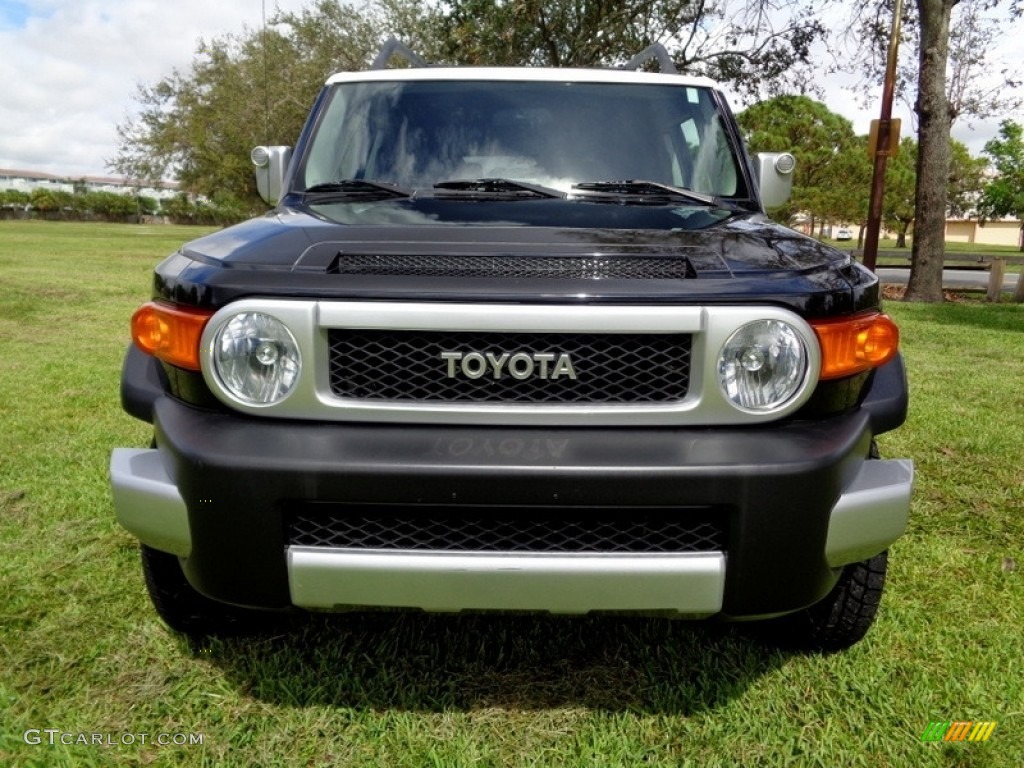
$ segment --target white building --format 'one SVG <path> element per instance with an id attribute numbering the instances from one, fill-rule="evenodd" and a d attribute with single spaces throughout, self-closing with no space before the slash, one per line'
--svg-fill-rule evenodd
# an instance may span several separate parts
<path id="1" fill-rule="evenodd" d="M 1013 219 L 1004 219 L 982 223 L 974 219 L 963 219 L 957 220 L 951 219 L 946 222 L 946 241 L 976 244 L 1014 246 L 1019 246 L 1021 241 L 1021 222 Z"/>
<path id="2" fill-rule="evenodd" d="M 179 192 L 179 186 L 176 182 L 158 181 L 143 181 L 109 177 L 79 177 L 61 176 L 33 171 L 6 169 L 0 168 L 0 191 L 13 190 L 29 193 L 38 188 L 43 188 L 58 191 L 73 192 L 84 187 L 85 191 L 108 192 L 146 196 L 161 200 L 175 197 Z"/>

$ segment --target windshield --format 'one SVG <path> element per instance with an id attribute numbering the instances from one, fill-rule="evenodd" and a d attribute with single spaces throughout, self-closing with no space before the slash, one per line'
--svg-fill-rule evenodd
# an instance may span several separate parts
<path id="1" fill-rule="evenodd" d="M 508 179 L 570 192 L 574 184 L 614 180 L 645 180 L 721 197 L 746 197 L 742 177 L 709 89 L 681 85 L 457 80 L 342 83 L 334 85 L 297 178 L 301 190 L 342 180 L 372 180 L 411 189 L 432 189 L 436 184 L 467 179 Z"/>

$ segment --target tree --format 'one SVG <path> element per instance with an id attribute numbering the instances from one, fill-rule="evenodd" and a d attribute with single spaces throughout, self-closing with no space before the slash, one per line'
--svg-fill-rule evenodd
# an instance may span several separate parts
<path id="1" fill-rule="evenodd" d="M 1018 109 L 1023 101 L 1017 89 L 1023 84 L 1018 62 L 999 61 L 992 56 L 991 43 L 1005 33 L 1007 18 L 1001 0 L 952 0 L 950 11 L 945 87 L 951 122 L 963 118 L 984 119 Z M 888 46 L 893 8 L 893 0 L 882 0 L 873 4 L 860 4 L 854 12 L 852 24 L 861 56 L 857 58 L 872 80 L 881 80 Z M 904 6 L 901 33 L 901 54 L 896 73 L 896 95 L 911 108 L 915 109 L 920 67 L 922 4 L 916 0 Z"/>
<path id="2" fill-rule="evenodd" d="M 1011 120 L 1004 120 L 1000 128 L 1000 138 L 987 142 L 984 151 L 991 159 L 996 175 L 984 188 L 978 206 L 979 213 L 983 220 L 1007 217 L 1013 217 L 1021 222 L 1021 232 L 1019 240 L 1020 249 L 1024 252 L 1024 127 Z"/>
<path id="3" fill-rule="evenodd" d="M 37 187 L 30 192 L 30 204 L 33 210 L 43 213 L 54 213 L 73 208 L 72 194 L 63 190 L 49 189 L 41 187 Z"/>
<path id="4" fill-rule="evenodd" d="M 140 179 L 159 179 L 174 175 L 187 193 L 211 197 L 224 193 L 234 199 L 230 206 L 253 210 L 261 208 L 248 155 L 252 147 L 261 144 L 293 144 L 299 135 L 312 102 L 327 77 L 334 72 L 366 68 L 386 37 L 394 33 L 414 42 L 429 25 L 417 22 L 423 16 L 414 0 L 386 0 L 370 9 L 358 10 L 337 0 L 319 0 L 300 12 L 279 14 L 265 30 L 249 30 L 199 43 L 195 59 L 188 71 L 175 71 L 154 85 L 140 86 L 137 97 L 141 107 L 139 115 L 118 127 L 119 154 L 107 164 L 120 175 Z"/>
<path id="5" fill-rule="evenodd" d="M 179 224 L 186 224 L 195 223 L 196 214 L 194 205 L 184 193 L 179 194 L 162 201 L 162 210 L 167 217 L 174 223 Z"/>
<path id="6" fill-rule="evenodd" d="M 985 176 L 989 163 L 985 157 L 973 157 L 964 143 L 953 140 L 950 145 L 951 159 L 947 190 L 947 209 L 951 218 L 967 218 L 975 213 L 979 199 L 985 184 Z"/>
<path id="7" fill-rule="evenodd" d="M 122 220 L 137 213 L 138 207 L 134 196 L 130 195 L 105 191 L 95 191 L 87 194 L 87 199 L 90 205 L 91 212 L 98 217 L 114 221 Z"/>
<path id="8" fill-rule="evenodd" d="M 1021 76 L 1004 65 L 1000 84 L 985 85 L 1002 64 L 988 56 L 992 39 L 998 36 L 1005 21 L 995 15 L 1006 6 L 1005 0 L 917 0 L 904 6 L 903 43 L 912 50 L 897 77 L 897 92 L 913 103 L 917 121 L 918 151 L 916 172 L 915 221 L 911 274 L 905 296 L 908 301 L 943 301 L 942 280 L 946 215 L 950 204 L 946 183 L 951 167 L 950 130 L 955 119 L 986 117 L 1012 110 L 1022 102 L 1015 91 Z M 892 0 L 877 0 L 872 4 L 859 6 L 853 27 L 859 40 L 870 43 L 862 48 L 872 57 L 868 69 L 880 78 L 882 57 L 876 55 L 887 47 L 889 25 L 882 22 L 892 17 Z M 1011 13 L 1020 14 L 1022 4 L 1017 0 L 1009 4 Z"/>
<path id="9" fill-rule="evenodd" d="M 16 209 L 23 210 L 30 204 L 31 198 L 28 192 L 12 189 L 8 189 L 0 192 L 0 206 L 6 209 Z"/>
<path id="10" fill-rule="evenodd" d="M 896 248 L 906 248 L 906 237 L 916 218 L 916 176 L 918 143 L 909 137 L 902 139 L 900 153 L 889 160 L 883 209 L 883 217 L 887 228 L 896 232 L 897 236 Z M 951 216 L 966 216 L 974 209 L 981 187 L 981 179 L 987 164 L 984 158 L 973 158 L 964 144 L 952 140 L 950 144 L 951 161 L 946 187 L 949 212 Z"/>
<path id="11" fill-rule="evenodd" d="M 866 211 L 867 185 L 862 186 L 863 179 L 851 174 L 858 164 L 852 153 L 858 146 L 851 122 L 808 96 L 779 96 L 754 105 L 740 113 L 737 118 L 747 137 L 747 142 L 751 152 L 789 151 L 797 158 L 792 195 L 786 207 L 776 213 L 782 218 L 790 218 L 797 213 L 810 213 L 812 232 L 818 218 L 845 218 L 851 209 L 847 202 L 838 202 L 844 197 L 862 195 Z M 866 162 L 860 172 L 869 173 Z"/>
<path id="12" fill-rule="evenodd" d="M 867 149 L 868 136 L 859 136 L 850 144 L 844 147 L 837 155 L 831 167 L 835 175 L 834 183 L 826 187 L 824 195 L 825 213 L 833 220 L 859 224 L 858 244 L 863 246 L 863 235 L 868 213 L 872 166 Z"/>
<path id="13" fill-rule="evenodd" d="M 887 166 L 885 190 L 882 212 L 886 228 L 896 232 L 896 248 L 905 248 L 907 233 L 915 219 L 916 169 L 918 149 L 917 142 L 910 138 L 903 138 L 900 145 L 900 150 L 896 157 L 890 158 Z"/>
<path id="14" fill-rule="evenodd" d="M 160 210 L 159 200 L 151 196 L 139 195 L 135 197 L 139 214 L 152 216 L 158 214 Z"/>
<path id="15" fill-rule="evenodd" d="M 917 0 L 920 34 L 919 38 L 917 96 L 915 108 L 919 123 L 919 148 L 917 162 L 917 184 L 915 204 L 917 226 L 913 240 L 911 271 L 905 295 L 908 301 L 943 302 L 942 277 L 945 242 L 945 226 L 947 205 L 946 184 L 950 163 L 949 137 L 952 124 L 950 101 L 946 91 L 946 69 L 948 62 L 951 11 L 958 0 Z"/>
<path id="16" fill-rule="evenodd" d="M 824 36 L 826 29 L 816 17 L 817 7 L 803 0 L 604 0 L 448 0 L 437 21 L 443 57 L 457 63 L 484 65 L 590 66 L 622 64 L 654 42 L 665 44 L 679 70 L 692 74 L 703 74 L 729 84 L 747 94 L 757 94 L 763 89 L 779 93 L 783 85 L 802 91 L 813 89 L 814 72 L 810 60 L 812 45 Z"/>

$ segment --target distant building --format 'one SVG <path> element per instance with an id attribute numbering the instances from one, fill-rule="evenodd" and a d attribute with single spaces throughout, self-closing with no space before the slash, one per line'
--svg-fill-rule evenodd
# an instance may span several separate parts
<path id="1" fill-rule="evenodd" d="M 950 218 L 946 220 L 945 235 L 945 242 L 1020 247 L 1022 235 L 1020 221 L 1015 219 L 990 220 L 983 223 L 976 219 L 960 219 Z M 817 234 L 827 237 L 835 238 L 840 226 L 825 222 L 816 223 Z M 809 218 L 803 215 L 797 215 L 791 225 L 795 230 L 809 235 Z M 841 227 L 852 231 L 853 239 L 857 239 L 860 232 L 860 225 L 843 223 Z M 881 239 L 895 239 L 897 234 L 882 227 Z M 912 226 L 907 236 L 912 239 Z"/>
<path id="2" fill-rule="evenodd" d="M 946 223 L 946 242 L 953 242 L 990 245 L 1020 246 L 1021 241 L 1021 222 L 1013 219 L 1006 219 L 994 221 L 987 221 L 983 224 L 975 219 L 949 219 Z"/>
<path id="3" fill-rule="evenodd" d="M 0 168 L 0 191 L 13 190 L 29 193 L 38 188 L 42 188 L 72 193 L 78 190 L 138 195 L 154 198 L 160 200 L 175 197 L 179 192 L 179 186 L 176 182 L 158 181 L 143 181 L 110 177 L 78 176 L 62 176 L 32 171 L 6 169 Z"/>

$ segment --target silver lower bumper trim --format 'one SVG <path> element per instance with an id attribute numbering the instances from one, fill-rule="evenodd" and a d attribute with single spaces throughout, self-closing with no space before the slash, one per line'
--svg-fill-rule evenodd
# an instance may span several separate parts
<path id="1" fill-rule="evenodd" d="M 157 449 L 114 448 L 109 469 L 116 515 L 121 525 L 148 546 L 184 557 L 191 553 L 191 539 L 187 508 L 176 486 L 167 474 Z"/>
<path id="2" fill-rule="evenodd" d="M 721 611 L 725 580 L 725 555 L 720 553 L 698 553 L 679 555 L 604 555 L 433 553 L 346 550 L 311 547 L 289 547 L 288 568 L 292 601 L 299 607 L 329 609 L 347 606 L 376 606 L 418 608 L 430 611 L 450 611 L 495 609 L 577 614 L 598 610 L 669 611 L 702 617 Z"/>
<path id="3" fill-rule="evenodd" d="M 909 460 L 875 460 L 864 462 L 858 475 L 842 495 L 832 511 L 829 522 L 825 554 L 828 564 L 833 568 L 869 558 L 881 552 L 904 533 L 908 521 L 914 473 L 913 463 Z"/>

